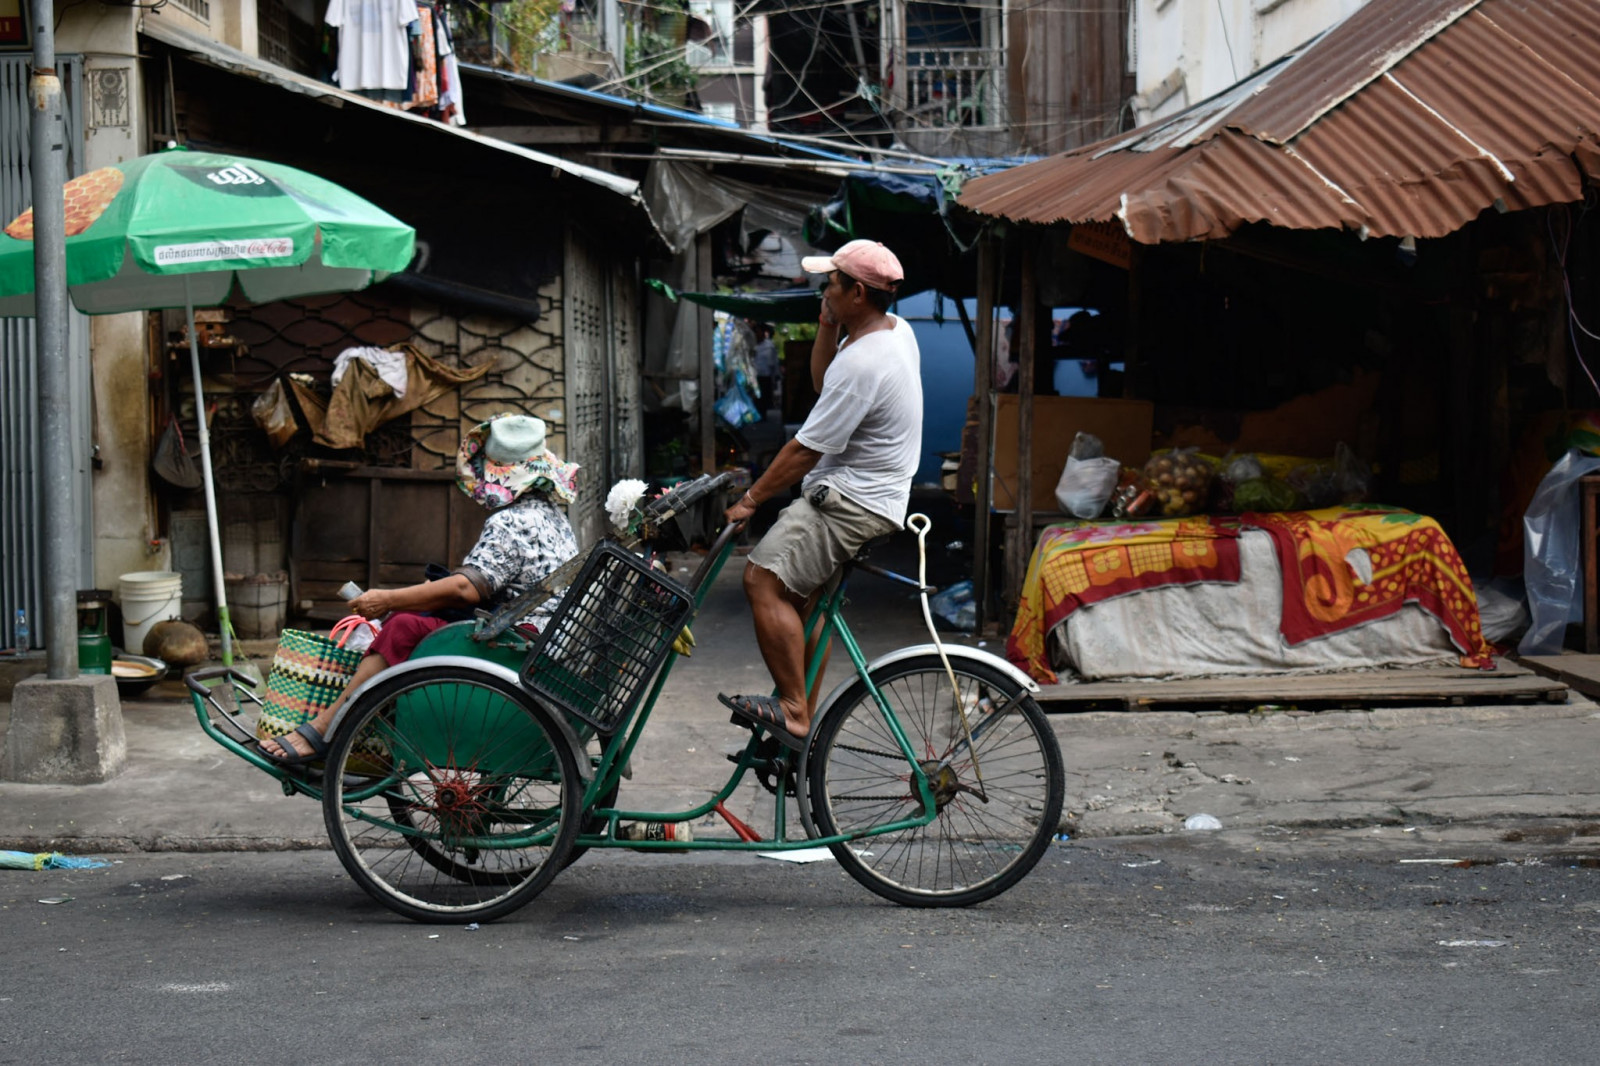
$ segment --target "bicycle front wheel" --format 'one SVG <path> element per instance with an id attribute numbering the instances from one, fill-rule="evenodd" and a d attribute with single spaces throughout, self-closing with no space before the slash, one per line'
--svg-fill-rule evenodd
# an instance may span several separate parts
<path id="1" fill-rule="evenodd" d="M 551 714 L 512 681 L 443 666 L 406 673 L 379 684 L 349 710 L 330 742 L 323 800 L 324 817 L 336 855 L 354 880 L 380 903 L 411 919 L 425 922 L 488 921 L 508 914 L 536 896 L 564 866 L 580 827 L 583 788 L 574 754 Z"/>
<path id="2" fill-rule="evenodd" d="M 1065 788 L 1060 748 L 1043 712 L 1024 688 L 1003 669 L 970 660 L 952 659 L 956 689 L 937 654 L 908 659 L 873 671 L 871 678 L 895 714 L 929 783 L 938 814 L 931 823 L 830 846 L 845 871 L 877 894 L 905 906 L 963 906 L 991 898 L 1016 884 L 1041 858 L 1058 829 Z M 807 776 L 813 818 L 821 835 L 857 834 L 922 815 L 924 808 L 907 760 L 865 683 L 858 680 L 842 695 L 820 724 Z"/>

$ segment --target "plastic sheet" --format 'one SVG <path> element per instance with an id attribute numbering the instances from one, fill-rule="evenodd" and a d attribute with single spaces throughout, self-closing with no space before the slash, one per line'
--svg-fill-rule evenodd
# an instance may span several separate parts
<path id="1" fill-rule="evenodd" d="M 42 870 L 65 869 L 91 869 L 111 865 L 103 859 L 66 856 L 58 852 L 34 853 L 15 851 L 0 851 L 0 869 Z"/>
<path id="2" fill-rule="evenodd" d="M 1545 476 L 1525 512 L 1524 578 L 1531 624 L 1518 645 L 1520 655 L 1551 655 L 1562 650 L 1567 622 L 1582 620 L 1580 526 L 1578 479 L 1600 468 L 1600 458 L 1585 457 L 1575 450 L 1567 453 Z"/>
<path id="3" fill-rule="evenodd" d="M 1518 579 L 1496 578 L 1481 583 L 1474 578 L 1474 591 L 1478 603 L 1481 626 L 1485 640 L 1493 644 L 1501 644 L 1525 629 L 1529 621 L 1522 581 Z"/>

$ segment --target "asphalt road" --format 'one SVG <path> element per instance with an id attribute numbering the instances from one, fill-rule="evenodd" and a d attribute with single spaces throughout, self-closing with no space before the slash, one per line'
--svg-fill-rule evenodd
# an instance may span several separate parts
<path id="1" fill-rule="evenodd" d="M 712 1064 L 787 1063 L 1592 1063 L 1595 1059 L 1600 894 L 1593 865 L 1513 842 L 1492 865 L 1406 860 L 1364 838 L 1298 833 L 1291 841 L 1215 832 L 1057 844 L 1033 874 L 1005 896 L 968 910 L 903 910 L 868 893 L 829 862 L 798 866 L 744 855 L 643 856 L 617 852 L 587 855 L 522 912 L 481 928 L 411 925 L 366 899 L 327 851 L 227 854 L 139 854 L 100 871 L 0 872 L 0 917 L 9 961 L 0 977 L 0 1062 L 512 1062 Z"/>

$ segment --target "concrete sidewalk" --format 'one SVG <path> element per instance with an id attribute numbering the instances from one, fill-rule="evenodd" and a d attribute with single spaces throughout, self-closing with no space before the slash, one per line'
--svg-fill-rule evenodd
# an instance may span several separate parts
<path id="1" fill-rule="evenodd" d="M 1516 833 L 1569 849 L 1600 831 L 1600 788 L 1593 762 L 1600 745 L 1600 708 L 1575 693 L 1566 704 L 1400 708 L 1315 713 L 1105 712 L 1052 716 L 1068 770 L 1066 830 L 1076 839 L 1174 831 L 1193 813 L 1213 814 L 1225 828 L 1271 837 L 1333 827 L 1398 841 L 1438 843 L 1466 833 L 1481 844 Z M 0 849 L 51 850 L 80 854 L 137 850 L 213 850 L 327 847 L 320 807 L 302 797 L 286 798 L 276 782 L 205 737 L 180 683 L 169 681 L 122 705 L 129 754 L 126 772 L 108 783 L 78 786 L 0 784 Z M 744 732 L 730 725 L 716 692 L 766 691 L 771 687 L 754 645 L 735 563 L 725 572 L 695 624 L 697 653 L 677 665 L 634 761 L 634 778 L 623 785 L 622 804 L 638 809 L 682 809 L 700 803 L 728 777 L 725 753 L 740 749 Z M 914 595 L 862 574 L 847 613 L 869 657 L 927 639 Z M 752 781 L 736 794 L 729 808 L 761 831 L 773 824 L 771 797 Z M 0 732 L 9 724 L 9 704 L 0 704 Z M 830 679 L 842 677 L 837 655 Z"/>

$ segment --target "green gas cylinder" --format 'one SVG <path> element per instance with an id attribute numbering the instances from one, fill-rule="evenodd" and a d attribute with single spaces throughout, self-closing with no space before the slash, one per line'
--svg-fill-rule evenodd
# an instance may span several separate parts
<path id="1" fill-rule="evenodd" d="M 79 672 L 83 674 L 111 674 L 112 647 L 108 632 L 107 616 L 111 593 L 106 590 L 81 590 L 77 592 Z"/>

